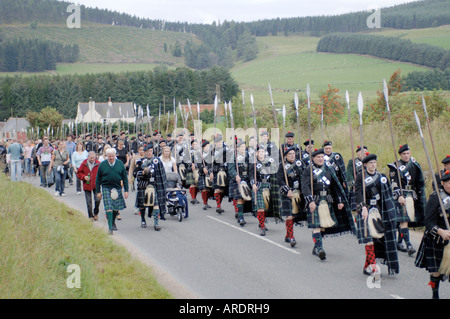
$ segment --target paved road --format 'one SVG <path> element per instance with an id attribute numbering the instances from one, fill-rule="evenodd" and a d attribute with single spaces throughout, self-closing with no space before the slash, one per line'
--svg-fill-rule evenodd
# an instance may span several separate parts
<path id="1" fill-rule="evenodd" d="M 427 299 L 431 297 L 431 290 L 427 285 L 429 278 L 427 271 L 414 267 L 414 258 L 400 252 L 400 274 L 396 276 L 387 276 L 387 266 L 381 266 L 382 277 L 380 286 L 369 288 L 367 281 L 368 277 L 362 274 L 362 269 L 365 258 L 364 246 L 358 244 L 355 236 L 347 235 L 324 239 L 324 248 L 327 254 L 327 261 L 321 261 L 310 253 L 313 247 L 310 230 L 305 227 L 294 226 L 294 234 L 298 243 L 294 249 L 284 242 L 285 225 L 268 220 L 267 226 L 268 230 L 265 237 L 259 236 L 258 222 L 254 216 L 246 216 L 247 224 L 243 227 L 239 226 L 234 217 L 234 209 L 230 202 L 224 203 L 225 213 L 218 215 L 213 208 L 206 211 L 201 209 L 201 205 L 190 205 L 189 218 L 179 222 L 175 217 L 167 216 L 165 221 L 160 221 L 161 231 L 157 232 L 153 230 L 153 220 L 147 220 L 148 227 L 144 230 L 140 226 L 140 217 L 134 214 L 133 208 L 135 193 L 131 192 L 127 202 L 127 209 L 121 213 L 122 219 L 116 223 L 119 230 L 112 237 L 153 265 L 162 283 L 179 298 L 238 299 L 260 299 L 340 298 L 363 299 L 371 298 L 384 299 L 400 298 L 413 299 Z M 66 191 L 67 196 L 56 198 L 79 210 L 87 216 L 84 195 L 76 195 L 75 186 L 70 186 Z M 443 283 L 440 290 L 441 298 L 450 298 L 450 285 Z M 99 221 L 94 223 L 106 229 L 106 220 L 102 204 Z M 421 238 L 420 233 L 412 234 L 412 241 L 417 250 Z M 39 188 L 39 178 L 28 178 L 26 180 Z M 54 186 L 48 192 L 54 195 Z M 210 200 L 210 205 L 215 207 L 214 203 Z"/>

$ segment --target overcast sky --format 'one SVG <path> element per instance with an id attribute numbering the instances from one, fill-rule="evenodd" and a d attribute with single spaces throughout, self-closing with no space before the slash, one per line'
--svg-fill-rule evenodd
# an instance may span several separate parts
<path id="1" fill-rule="evenodd" d="M 253 21 L 264 19 L 326 15 L 335 15 L 344 13 L 368 10 L 386 7 L 415 1 L 417 0 L 228 0 L 224 1 L 212 0 L 65 0 L 78 4 L 131 14 L 143 18 L 160 19 L 172 22 L 176 21 L 194 23 L 205 23 L 209 24 L 215 21 Z"/>

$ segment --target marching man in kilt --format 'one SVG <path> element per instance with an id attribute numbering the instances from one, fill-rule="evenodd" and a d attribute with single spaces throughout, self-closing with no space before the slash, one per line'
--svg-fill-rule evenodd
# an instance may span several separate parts
<path id="1" fill-rule="evenodd" d="M 254 204 L 254 211 L 256 211 L 258 222 L 259 220 L 260 235 L 265 237 L 266 228 L 265 226 L 266 212 L 269 208 L 268 202 L 270 201 L 268 193 L 270 193 L 270 183 L 271 177 L 270 170 L 271 162 L 267 160 L 266 156 L 266 152 L 263 147 L 258 145 L 256 148 L 256 163 L 252 164 L 249 172 L 250 176 L 250 183 L 253 189 L 252 196 L 252 201 Z"/>
<path id="2" fill-rule="evenodd" d="M 450 247 L 448 245 L 450 238 L 450 230 L 447 229 L 441 205 L 439 202 L 439 196 L 441 200 L 448 219 L 450 214 L 450 171 L 448 170 L 441 175 L 441 183 L 442 187 L 432 193 L 429 197 L 425 210 L 425 219 L 424 223 L 426 228 L 416 256 L 415 265 L 420 268 L 425 268 L 430 274 L 430 280 L 429 285 L 431 286 L 433 299 L 439 299 L 439 282 L 444 279 L 444 275 L 448 275 L 448 268 L 450 261 L 450 255 L 447 254 Z"/>
<path id="3" fill-rule="evenodd" d="M 382 259 L 384 264 L 388 265 L 388 274 L 393 275 L 399 273 L 398 255 L 396 245 L 396 217 L 397 211 L 391 187 L 389 181 L 385 175 L 377 171 L 377 155 L 367 153 L 362 162 L 364 166 L 364 186 L 362 171 L 357 175 L 355 186 L 356 201 L 358 206 L 357 223 L 357 235 L 359 244 L 365 244 L 366 258 L 363 273 L 370 276 L 376 269 L 376 258 Z"/>
<path id="4" fill-rule="evenodd" d="M 211 159 L 210 146 L 210 142 L 206 140 L 202 140 L 202 146 L 201 155 L 199 160 L 194 162 L 197 167 L 199 173 L 198 186 L 199 191 L 200 191 L 204 206 L 203 205 L 203 210 L 207 210 L 207 209 L 212 207 L 208 205 L 208 200 L 211 194 L 212 188 L 212 179 Z"/>
<path id="5" fill-rule="evenodd" d="M 113 230 L 117 230 L 115 224 L 115 220 L 120 210 L 126 209 L 125 199 L 128 199 L 128 180 L 126 168 L 122 162 L 116 159 L 116 151 L 113 147 L 106 151 L 107 159 L 100 164 L 98 170 L 95 185 L 96 183 L 96 192 L 97 196 L 100 200 L 103 198 L 104 207 L 107 217 L 109 229 L 109 234 L 113 235 Z M 122 196 L 122 184 L 123 183 L 124 192 Z"/>
<path id="6" fill-rule="evenodd" d="M 319 149 L 311 153 L 311 166 L 305 167 L 301 180 L 301 191 L 305 199 L 307 212 L 308 228 L 313 229 L 312 235 L 314 246 L 312 253 L 317 256 L 322 260 L 326 259 L 326 255 L 322 244 L 323 235 L 336 234 L 341 234 L 347 232 L 356 233 L 353 218 L 344 191 L 336 175 L 335 171 L 329 163 L 324 161 L 324 149 Z"/>
<path id="7" fill-rule="evenodd" d="M 249 156 L 246 150 L 246 146 L 245 141 L 239 141 L 236 146 L 237 146 L 236 156 L 233 161 L 228 164 L 228 171 L 230 179 L 230 194 L 236 202 L 237 208 L 237 215 L 238 223 L 243 227 L 246 223 L 244 219 L 244 205 L 245 201 L 244 197 L 249 196 L 247 200 L 251 199 L 251 190 L 248 188 L 250 184 L 249 177 Z M 240 193 L 244 191 L 244 194 Z"/>
<path id="8" fill-rule="evenodd" d="M 197 199 L 197 195 L 199 191 L 198 184 L 198 169 L 196 165 L 196 163 L 202 162 L 201 161 L 201 150 L 197 141 L 198 140 L 191 140 L 191 148 L 190 152 L 191 156 L 191 162 L 192 180 L 189 186 L 189 191 L 191 195 L 191 203 L 194 204 L 198 204 L 199 202 Z"/>
<path id="9" fill-rule="evenodd" d="M 425 187 L 425 183 L 421 166 L 412 156 L 409 148 L 407 144 L 400 146 L 398 152 L 400 159 L 397 166 L 396 163 L 388 164 L 390 177 L 394 195 L 397 200 L 397 207 L 400 212 L 398 215 L 399 231 L 397 247 L 398 251 L 406 252 L 410 255 L 414 254 L 415 250 L 412 245 L 409 239 L 409 231 L 408 227 L 414 227 L 423 226 L 426 201 Z M 402 242 L 402 241 L 406 243 L 406 249 Z M 398 175 L 398 170 L 400 174 L 400 181 Z"/>
<path id="10" fill-rule="evenodd" d="M 360 147 L 362 146 L 357 146 L 356 155 L 357 155 L 355 159 L 349 159 L 347 166 L 346 175 L 348 194 L 348 200 L 350 204 L 352 211 L 356 211 L 357 207 L 355 197 L 355 181 L 354 170 L 357 176 L 362 170 L 363 166 L 362 161 L 364 157 L 367 152 L 367 146 Z"/>
<path id="11" fill-rule="evenodd" d="M 214 140 L 214 147 L 212 150 L 212 162 L 213 182 L 214 196 L 217 205 L 216 212 L 220 214 L 224 211 L 221 206 L 224 196 L 229 192 L 227 191 L 228 187 L 227 169 L 228 161 L 228 150 L 225 144 L 224 144 L 222 135 L 218 134 Z"/>
<path id="12" fill-rule="evenodd" d="M 286 231 L 285 242 L 289 242 L 292 248 L 296 245 L 296 241 L 293 232 L 294 221 L 298 221 L 303 212 L 303 202 L 301 198 L 300 188 L 301 186 L 301 177 L 303 172 L 304 164 L 301 160 L 296 157 L 296 147 L 293 146 L 288 148 L 284 149 L 284 163 L 281 164 L 278 171 L 278 180 L 280 185 L 281 195 L 281 208 L 282 216 L 286 217 Z"/>
<path id="13" fill-rule="evenodd" d="M 139 208 L 141 217 L 141 227 L 146 228 L 145 210 L 148 209 L 148 217 L 154 216 L 154 228 L 157 232 L 161 229 L 158 224 L 160 212 L 164 214 L 166 207 L 166 197 L 167 181 L 164 167 L 160 159 L 153 155 L 153 149 L 151 144 L 144 149 L 146 156 L 138 159 L 133 173 L 137 181 L 137 207 Z"/>
<path id="14" fill-rule="evenodd" d="M 336 152 L 333 152 L 333 146 L 332 141 L 329 141 L 325 140 L 323 146 L 324 152 L 324 156 L 325 160 L 329 162 L 335 170 L 341 184 L 346 192 L 347 193 L 348 193 L 347 184 L 347 180 L 345 163 L 343 158 L 341 154 Z"/>

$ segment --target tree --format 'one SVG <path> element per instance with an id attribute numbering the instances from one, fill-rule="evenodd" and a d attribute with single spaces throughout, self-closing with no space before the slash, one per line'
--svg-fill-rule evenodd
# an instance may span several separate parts
<path id="1" fill-rule="evenodd" d="M 53 108 L 48 106 L 40 111 L 39 113 L 35 112 L 28 112 L 26 117 L 32 128 L 37 132 L 37 127 L 42 135 L 44 131 L 50 126 L 55 130 L 61 127 L 63 118 L 62 114 L 57 111 L 57 110 Z"/>

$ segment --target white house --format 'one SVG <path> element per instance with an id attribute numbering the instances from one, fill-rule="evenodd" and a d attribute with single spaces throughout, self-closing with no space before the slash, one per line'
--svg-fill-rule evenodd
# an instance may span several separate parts
<path id="1" fill-rule="evenodd" d="M 111 122 L 109 123 L 114 123 L 120 120 L 125 122 L 134 123 L 135 119 L 134 104 L 131 102 L 124 102 L 120 103 L 116 102 L 112 102 L 110 97 L 109 102 L 105 103 L 97 103 L 91 99 L 88 103 L 78 103 L 77 113 L 76 120 L 75 118 L 76 123 L 93 123 L 91 122 L 100 123 L 104 120 Z"/>

